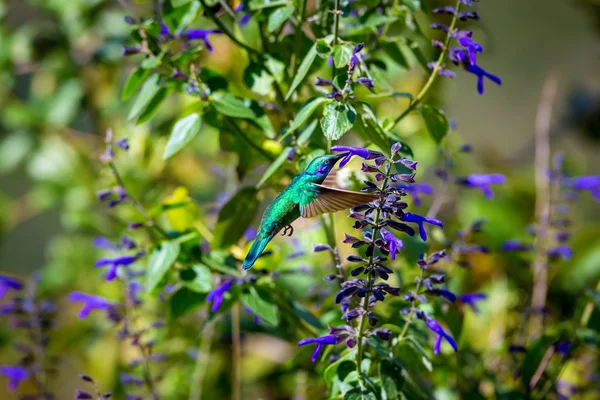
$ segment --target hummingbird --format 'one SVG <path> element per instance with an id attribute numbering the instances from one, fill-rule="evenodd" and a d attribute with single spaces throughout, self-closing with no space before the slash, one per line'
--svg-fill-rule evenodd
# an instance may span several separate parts
<path id="1" fill-rule="evenodd" d="M 335 164 L 348 154 L 343 153 L 339 155 L 325 155 L 316 157 L 306 168 L 303 172 L 295 175 L 291 182 L 271 203 L 266 209 L 260 223 L 255 240 L 244 260 L 242 266 L 244 270 L 250 269 L 272 239 L 278 232 L 284 229 L 283 235 L 291 236 L 293 232 L 291 223 L 300 217 L 307 218 L 351 208 L 368 203 L 378 198 L 376 195 L 350 191 L 329 187 L 323 185 Z"/>

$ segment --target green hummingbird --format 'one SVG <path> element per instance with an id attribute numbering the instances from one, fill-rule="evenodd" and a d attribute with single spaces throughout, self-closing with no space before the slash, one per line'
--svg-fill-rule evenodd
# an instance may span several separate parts
<path id="1" fill-rule="evenodd" d="M 315 158 L 302 173 L 295 175 L 291 182 L 272 202 L 266 209 L 259 226 L 256 237 L 241 267 L 246 270 L 250 269 L 272 239 L 282 228 L 290 237 L 293 232 L 291 223 L 300 217 L 308 218 L 355 207 L 375 200 L 378 196 L 328 187 L 322 185 L 337 162 L 348 154 L 344 153 L 339 155 L 324 155 Z"/>

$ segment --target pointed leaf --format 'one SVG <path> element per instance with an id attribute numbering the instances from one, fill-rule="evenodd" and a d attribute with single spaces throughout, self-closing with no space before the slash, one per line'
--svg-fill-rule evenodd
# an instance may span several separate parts
<path id="1" fill-rule="evenodd" d="M 285 162 L 292 147 L 285 147 L 276 160 L 272 162 L 272 163 L 265 172 L 260 180 L 256 185 L 256 188 L 260 188 Z"/>
<path id="2" fill-rule="evenodd" d="M 180 249 L 180 244 L 174 241 L 172 242 L 162 242 L 160 249 L 155 249 L 151 255 L 150 258 L 147 270 L 146 281 L 146 288 L 149 293 L 152 293 L 157 287 L 168 271 L 175 262 L 178 256 Z"/>
<path id="3" fill-rule="evenodd" d="M 444 113 L 440 110 L 434 107 L 427 105 L 421 106 L 420 112 L 424 120 L 428 130 L 430 134 L 437 144 L 440 144 L 449 131 L 449 124 L 447 119 Z"/>
<path id="4" fill-rule="evenodd" d="M 255 188 L 247 187 L 242 189 L 226 203 L 219 213 L 218 220 L 214 231 L 213 248 L 218 249 L 222 249 L 227 248 L 237 243 L 253 220 L 258 207 L 257 191 Z"/>
<path id="5" fill-rule="evenodd" d="M 169 300 L 169 307 L 170 311 L 169 316 L 170 321 L 173 321 L 182 316 L 196 309 L 206 302 L 206 293 L 198 293 L 187 288 L 181 288 L 176 292 L 174 293 Z"/>
<path id="6" fill-rule="evenodd" d="M 322 97 L 318 97 L 309 99 L 300 109 L 297 114 L 294 120 L 287 131 L 280 140 L 292 133 L 303 125 L 318 108 L 323 104 L 332 102 L 333 100 Z"/>
<path id="7" fill-rule="evenodd" d="M 316 41 L 304 58 L 299 67 L 286 96 L 284 100 L 288 100 L 299 85 L 305 77 L 313 63 L 317 55 L 317 45 L 321 42 Z M 323 39 L 328 45 L 333 40 L 333 36 L 330 35 Z"/>
<path id="8" fill-rule="evenodd" d="M 210 269 L 206 266 L 200 264 L 196 264 L 189 268 L 180 272 L 180 277 L 183 283 L 183 285 L 192 291 L 199 293 L 208 293 L 213 287 L 212 283 L 212 279 Z"/>
<path id="9" fill-rule="evenodd" d="M 122 100 L 126 100 L 134 94 L 143 84 L 145 79 L 147 78 L 151 71 L 141 68 L 136 68 L 131 74 L 124 85 L 121 98 Z"/>
<path id="10" fill-rule="evenodd" d="M 140 115 L 152 101 L 155 95 L 159 92 L 160 88 L 160 77 L 158 74 L 154 74 L 149 77 L 143 85 L 141 90 L 137 97 L 135 102 L 132 107 L 128 116 L 128 119 L 133 119 Z"/>
<path id="11" fill-rule="evenodd" d="M 259 292 L 255 287 L 250 287 L 249 291 L 241 294 L 240 300 L 243 304 L 251 309 L 253 313 L 257 315 L 265 321 L 275 326 L 277 326 L 279 322 L 278 310 L 271 297 L 264 291 Z"/>
<path id="12" fill-rule="evenodd" d="M 295 11 L 295 7 L 292 5 L 280 8 L 279 8 L 270 14 L 268 21 L 268 32 L 272 33 L 276 30 L 290 18 Z"/>
<path id="13" fill-rule="evenodd" d="M 345 44 L 343 45 L 335 45 L 333 52 L 333 58 L 334 64 L 336 68 L 342 68 L 346 66 L 350 60 L 352 53 L 353 47 Z"/>
<path id="14" fill-rule="evenodd" d="M 165 149 L 163 155 L 163 159 L 166 160 L 174 155 L 189 143 L 197 134 L 200 130 L 201 124 L 200 114 L 194 113 L 177 121 L 173 128 Z"/>
<path id="15" fill-rule="evenodd" d="M 250 107 L 250 102 L 247 103 L 243 100 L 226 93 L 219 92 L 214 94 L 211 98 L 213 107 L 220 113 L 227 116 L 238 118 L 252 119 L 256 118 L 256 115 Z"/>

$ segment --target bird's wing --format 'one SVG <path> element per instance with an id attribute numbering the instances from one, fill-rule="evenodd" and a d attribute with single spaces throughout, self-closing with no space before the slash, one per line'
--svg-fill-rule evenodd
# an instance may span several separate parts
<path id="1" fill-rule="evenodd" d="M 337 173 L 335 170 L 331 170 L 331 172 L 327 175 L 325 179 L 322 183 L 322 186 L 325 186 L 329 188 L 335 188 L 333 189 L 339 188 L 339 186 L 337 182 Z"/>
<path id="2" fill-rule="evenodd" d="M 299 199 L 300 212 L 302 217 L 309 218 L 317 216 L 322 214 L 335 212 L 351 208 L 368 203 L 378 198 L 378 196 L 370 194 L 331 188 L 316 184 L 310 184 L 306 191 L 303 191 Z"/>

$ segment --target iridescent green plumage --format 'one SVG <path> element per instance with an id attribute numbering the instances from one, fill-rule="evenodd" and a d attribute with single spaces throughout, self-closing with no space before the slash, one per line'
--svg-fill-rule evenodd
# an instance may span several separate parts
<path id="1" fill-rule="evenodd" d="M 254 242 L 243 263 L 243 269 L 250 269 L 270 241 L 280 230 L 290 226 L 292 222 L 302 216 L 306 218 L 350 208 L 372 201 L 376 196 L 331 188 L 321 185 L 337 161 L 347 154 L 333 156 L 329 155 L 315 158 L 303 172 L 295 176 L 292 181 L 273 201 L 265 210 Z"/>

